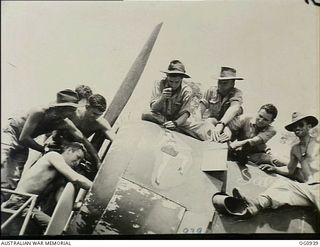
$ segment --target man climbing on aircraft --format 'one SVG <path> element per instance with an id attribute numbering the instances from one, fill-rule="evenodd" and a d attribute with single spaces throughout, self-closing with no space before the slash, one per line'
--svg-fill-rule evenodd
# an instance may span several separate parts
<path id="1" fill-rule="evenodd" d="M 243 80 L 243 78 L 236 76 L 236 71 L 234 68 L 226 67 L 222 67 L 221 70 L 220 77 L 218 77 L 218 82 L 217 86 L 210 87 L 205 93 L 200 103 L 200 108 L 201 116 L 203 117 L 206 110 L 208 110 L 209 114 L 208 118 L 204 120 L 216 126 L 211 130 L 211 137 L 212 141 L 219 141 L 220 135 L 224 133 L 230 140 L 235 134 L 236 130 L 239 126 L 240 122 L 239 116 L 241 115 L 243 111 L 242 107 L 243 99 L 243 95 L 242 91 L 235 87 L 235 80 Z"/>
<path id="2" fill-rule="evenodd" d="M 239 128 L 237 129 L 237 133 L 236 140 L 230 143 L 231 155 L 235 159 L 245 164 L 248 160 L 259 165 L 262 164 L 268 164 L 280 166 L 286 165 L 281 162 L 273 157 L 269 149 L 266 144 L 270 139 L 276 135 L 276 129 L 271 125 L 277 116 L 278 112 L 277 108 L 271 104 L 266 104 L 261 106 L 259 110 L 255 119 L 251 117 L 246 117 L 240 120 Z"/>
<path id="3" fill-rule="evenodd" d="M 177 60 L 172 60 L 169 65 L 167 70 L 162 72 L 166 73 L 166 77 L 160 81 L 156 81 L 152 94 L 150 105 L 151 111 L 142 114 L 142 120 L 150 121 L 161 125 L 166 128 L 179 131 L 201 140 L 207 140 L 208 137 L 202 122 L 198 123 L 193 123 L 188 119 L 191 114 L 190 105 L 193 95 L 192 89 L 182 79 L 191 77 L 186 72 L 185 67 L 181 61 Z"/>
<path id="4" fill-rule="evenodd" d="M 74 169 L 84 157 L 86 151 L 83 145 L 77 142 L 73 142 L 65 145 L 61 154 L 54 151 L 51 151 L 42 156 L 39 160 L 24 173 L 15 190 L 15 192 L 25 193 L 38 195 L 38 201 L 47 195 L 42 194 L 46 191 L 48 194 L 48 188 L 53 186 L 59 180 L 64 179 L 77 185 L 81 188 L 88 190 L 92 187 L 92 183 L 90 180 L 74 171 Z M 2 207 L 17 210 L 25 203 L 28 198 L 21 195 L 12 194 L 9 200 L 2 204 Z M 32 217 L 41 227 L 45 231 L 51 217 L 39 209 L 34 209 Z M 51 188 L 50 192 L 54 191 L 58 188 Z"/>
<path id="5" fill-rule="evenodd" d="M 78 97 L 77 93 L 69 89 L 58 92 L 56 102 L 51 104 L 48 106 L 33 108 L 27 115 L 16 118 L 10 118 L 8 126 L 2 131 L 1 150 L 1 187 L 11 189 L 15 189 L 18 182 L 21 176 L 23 168 L 27 160 L 29 152 L 29 148 L 33 149 L 41 153 L 44 153 L 49 151 L 48 147 L 41 145 L 33 139 L 43 134 L 48 134 L 55 130 L 66 130 L 78 141 L 83 143 L 96 164 L 100 166 L 100 161 L 96 151 L 92 145 L 68 118 L 71 118 L 78 106 Z"/>

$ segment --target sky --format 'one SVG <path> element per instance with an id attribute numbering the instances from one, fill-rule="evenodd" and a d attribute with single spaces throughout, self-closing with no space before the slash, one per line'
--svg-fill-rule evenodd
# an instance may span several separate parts
<path id="1" fill-rule="evenodd" d="M 246 80 L 236 82 L 236 86 L 244 92 L 244 114 L 254 116 L 261 105 L 267 103 L 275 103 L 280 113 L 274 125 L 280 128 L 291 121 L 292 112 L 299 111 L 319 116 L 319 8 L 302 0 L 230 1 L 141 2 L 69 1 L 15 1 L 1 2 L 1 121 L 28 110 L 33 106 L 47 104 L 55 99 L 56 92 L 68 88 L 73 89 L 80 84 L 88 84 L 95 93 L 101 93 L 110 102 L 153 29 L 158 23 L 164 22 L 145 69 L 133 94 L 123 113 L 123 119 L 138 120 L 144 110 L 148 109 L 153 82 L 164 77 L 160 70 L 166 69 L 171 59 L 179 59 L 185 64 L 187 72 L 195 82 L 201 83 L 203 89 L 216 85 L 221 66 L 230 66 L 236 68 L 237 74 Z"/>

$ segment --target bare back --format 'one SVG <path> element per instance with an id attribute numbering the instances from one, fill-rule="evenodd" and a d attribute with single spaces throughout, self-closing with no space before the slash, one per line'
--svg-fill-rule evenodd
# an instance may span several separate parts
<path id="1" fill-rule="evenodd" d="M 50 184 L 56 177 L 58 173 L 54 166 L 53 167 L 48 158 L 51 154 L 49 153 L 47 154 L 46 154 L 37 161 L 32 167 L 25 171 L 25 172 L 21 178 L 16 189 L 17 191 L 22 192 L 36 194 L 41 194 Z"/>

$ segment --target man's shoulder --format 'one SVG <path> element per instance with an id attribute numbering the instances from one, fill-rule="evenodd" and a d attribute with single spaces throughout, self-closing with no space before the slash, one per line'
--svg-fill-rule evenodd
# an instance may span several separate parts
<path id="1" fill-rule="evenodd" d="M 253 124 L 254 122 L 254 121 L 253 117 L 249 116 L 244 116 L 244 117 L 240 119 L 240 122 L 243 124 Z"/>
<path id="2" fill-rule="evenodd" d="M 44 115 L 46 111 L 48 108 L 41 106 L 37 106 L 32 108 L 31 108 L 28 113 L 29 117 L 31 115 L 37 116 L 41 116 Z"/>
<path id="3" fill-rule="evenodd" d="M 267 131 L 275 133 L 277 132 L 274 126 L 270 125 L 269 124 L 266 128 Z"/>
<path id="4" fill-rule="evenodd" d="M 55 151 L 51 151 L 43 155 L 40 159 L 45 159 L 49 160 L 53 158 L 59 158 L 63 156 L 59 153 Z"/>
<path id="5" fill-rule="evenodd" d="M 218 87 L 216 86 L 211 86 L 205 91 L 210 92 L 217 92 Z"/>
<path id="6" fill-rule="evenodd" d="M 292 145 L 291 150 L 291 152 L 297 153 L 300 149 L 300 142 L 297 142 L 299 143 L 294 143 L 296 144 Z"/>
<path id="7" fill-rule="evenodd" d="M 187 83 L 183 82 L 182 81 L 181 88 L 182 93 L 191 93 L 194 91 L 192 89 Z"/>
<path id="8" fill-rule="evenodd" d="M 100 130 L 107 130 L 111 128 L 110 123 L 103 117 L 99 117 L 101 118 L 96 119 L 96 121 L 94 121 L 90 127 L 90 129 L 94 129 L 95 131 Z"/>
<path id="9" fill-rule="evenodd" d="M 154 84 L 157 86 L 164 86 L 166 83 L 166 79 L 164 78 L 160 79 L 158 79 L 154 81 Z"/>

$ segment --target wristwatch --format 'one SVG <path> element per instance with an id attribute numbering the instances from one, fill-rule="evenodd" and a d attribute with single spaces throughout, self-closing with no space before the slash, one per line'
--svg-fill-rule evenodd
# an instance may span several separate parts
<path id="1" fill-rule="evenodd" d="M 220 124 L 222 124 L 223 125 L 223 129 L 224 129 L 226 125 L 225 125 L 226 124 L 220 121 L 219 122 L 218 120 L 217 125 Z"/>
<path id="2" fill-rule="evenodd" d="M 44 149 L 44 153 L 46 153 L 50 151 L 49 147 L 47 146 L 45 146 Z"/>

